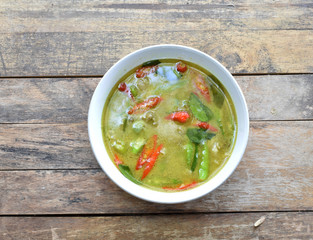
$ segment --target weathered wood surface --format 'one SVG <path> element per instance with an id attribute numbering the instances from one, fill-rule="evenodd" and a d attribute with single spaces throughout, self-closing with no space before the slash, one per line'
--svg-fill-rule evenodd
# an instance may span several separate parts
<path id="1" fill-rule="evenodd" d="M 313 46 L 313 4 L 311 0 L 279 1 L 226 0 L 208 1 L 167 0 L 111 1 L 63 1 L 25 0 L 19 1 L 1 0 L 0 5 L 0 226 L 0 239 L 192 239 L 313 239 L 313 174 L 313 68 L 312 64 Z M 251 122 L 249 142 L 244 158 L 232 176 L 219 188 L 203 198 L 184 204 L 168 205 L 148 203 L 131 196 L 117 187 L 100 169 L 90 149 L 87 132 L 87 113 L 91 96 L 100 78 L 118 59 L 139 48 L 159 43 L 172 43 L 190 46 L 206 52 L 221 62 L 233 73 L 244 75 L 235 77 L 242 89 L 248 104 Z M 265 214 L 266 219 L 260 227 L 254 228 L 252 224 Z M 268 75 L 256 76 L 255 73 L 295 73 L 298 75 Z M 23 78 L 32 76 L 39 77 L 55 76 L 57 78 Z"/>
<path id="2" fill-rule="evenodd" d="M 0 79 L 1 88 L 0 89 L 0 123 L 77 123 L 86 122 L 88 114 L 88 110 L 92 94 L 101 78 L 71 78 L 61 79 L 57 78 L 41 79 L 35 78 L 27 79 Z"/>
<path id="3" fill-rule="evenodd" d="M 47 125 L 43 124 L 0 124 L 0 170 L 29 169 L 73 169 L 100 168 L 94 157 L 90 146 L 87 129 L 87 123 L 86 123 L 70 124 L 51 124 Z"/>
<path id="4" fill-rule="evenodd" d="M 313 184 L 313 163 L 312 159 L 313 153 L 313 122 L 309 121 L 299 122 L 252 122 L 248 147 L 241 163 L 231 177 L 219 188 L 212 193 L 198 200 L 188 203 L 168 206 L 150 203 L 136 199 L 117 187 L 100 169 L 80 170 L 58 170 L 0 171 L 0 188 L 2 192 L 0 210 L 0 214 L 43 214 L 86 213 L 151 213 L 184 212 L 228 212 L 251 211 L 304 210 L 313 210 Z M 59 153 L 52 159 L 52 163 L 42 160 L 40 150 L 34 151 L 33 155 L 19 154 L 19 148 L 14 152 L 2 150 L 1 160 L 9 160 L 11 156 L 18 168 L 28 169 L 28 163 L 31 168 L 39 167 L 44 168 L 56 168 L 60 166 L 70 168 L 76 166 L 81 167 L 86 160 L 86 167 L 95 166 L 96 162 L 89 150 L 88 158 L 79 155 L 71 157 L 67 155 L 70 150 L 64 146 L 52 145 L 46 154 L 53 153 L 52 147 Z M 47 141 L 46 139 L 38 140 L 39 146 L 41 141 Z M 81 150 L 88 151 L 87 146 Z M 64 160 L 63 166 L 60 160 Z M 6 165 L 2 161 L 0 165 Z"/>
<path id="5" fill-rule="evenodd" d="M 220 239 L 228 240 L 235 239 L 265 239 L 269 240 L 284 239 L 313 239 L 313 212 L 299 213 L 255 213 L 221 214 L 206 214 L 170 215 L 107 217 L 60 217 L 56 218 L 40 217 L 8 217 L 0 218 L 0 238 L 4 240 L 19 239 L 51 239 L 55 240 L 62 239 L 73 239 L 77 240 L 84 239 L 148 239 L 189 239 L 211 239 L 209 240 Z M 266 216 L 266 220 L 257 228 L 253 227 L 254 222 L 258 220 L 262 216 Z"/>
<path id="6" fill-rule="evenodd" d="M 221 31 L 199 30 L 195 24 L 193 30 L 187 31 L 179 28 L 175 31 L 168 31 L 156 28 L 152 33 L 150 29 L 137 28 L 131 32 L 120 31 L 88 32 L 26 33 L 0 34 L 0 76 L 27 76 L 102 75 L 119 59 L 139 48 L 162 43 L 167 43 L 185 45 L 196 48 L 210 55 L 218 60 L 233 73 L 312 73 L 313 35 L 313 30 L 253 30 L 241 31 L 229 30 Z"/>
<path id="7" fill-rule="evenodd" d="M 278 3 L 270 1 L 261 2 L 247 1 L 176 1 L 145 1 L 133 3 L 122 1 L 107 2 L 99 1 L 90 2 L 86 1 L 65 2 L 25 1 L 17 2 L 5 0 L 0 2 L 0 76 L 40 76 L 63 75 L 102 75 L 119 59 L 129 53 L 141 47 L 162 43 L 170 43 L 186 45 L 197 48 L 211 55 L 220 61 L 233 73 L 299 73 L 308 72 L 312 73 L 311 57 L 313 50 L 312 35 L 313 23 L 312 1 L 283 1 Z"/>
<path id="8" fill-rule="evenodd" d="M 313 13 L 312 8 L 312 2 L 309 0 L 303 1 L 251 1 L 247 0 L 235 1 L 210 1 L 200 0 L 195 1 L 177 0 L 171 0 L 161 1 L 153 0 L 130 2 L 132 1 L 103 1 L 99 0 L 91 1 L 61 1 L 47 2 L 43 0 L 31 1 L 19 1 L 1 0 L 0 5 L 0 33 L 25 32 L 95 32 L 112 30 L 130 32 L 136 30 L 140 27 L 145 30 L 163 29 L 167 31 L 176 31 L 177 29 L 194 30 L 195 26 L 201 30 L 220 30 L 257 29 L 261 30 L 284 29 L 305 29 L 312 28 Z"/>
<path id="9" fill-rule="evenodd" d="M 144 1 L 133 3 L 122 1 L 107 2 L 99 1 L 90 2 L 86 1 L 64 2 L 27 1 L 17 2 L 5 0 L 0 2 L 0 67 L 0 76 L 40 76 L 63 75 L 102 75 L 119 59 L 129 53 L 141 47 L 162 43 L 172 43 L 185 45 L 197 48 L 215 57 L 234 73 L 299 73 L 308 72 L 312 73 L 311 56 L 313 52 L 312 24 L 313 14 L 311 1 L 283 1 L 279 2 L 267 1 L 263 2 L 247 1 L 193 1 Z"/>
<path id="10" fill-rule="evenodd" d="M 101 78 L 31 78 L 21 79 L 7 78 L 5 79 L 0 79 L 0 123 L 79 123 L 87 121 L 88 108 L 92 94 Z M 308 74 L 306 75 L 279 75 L 249 76 L 237 76 L 235 77 L 243 91 L 248 105 L 251 120 L 288 120 L 313 119 L 313 75 Z"/>
<path id="11" fill-rule="evenodd" d="M 82 123 L 78 124 L 0 124 L 0 170 L 45 169 L 81 169 L 100 168 L 92 153 L 89 142 L 87 130 L 87 123 Z M 305 122 L 252 122 L 250 128 L 250 136 L 245 157 L 245 163 L 251 162 L 249 168 L 254 168 L 260 164 L 271 165 L 276 164 L 276 161 L 287 166 L 301 167 L 305 167 L 309 166 L 313 168 L 312 156 L 313 134 L 313 122 L 309 121 Z M 292 142 L 292 148 L 289 146 Z"/>

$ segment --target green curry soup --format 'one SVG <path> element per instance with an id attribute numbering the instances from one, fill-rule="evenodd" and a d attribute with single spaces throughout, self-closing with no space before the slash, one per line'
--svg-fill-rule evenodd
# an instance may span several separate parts
<path id="1" fill-rule="evenodd" d="M 104 142 L 110 156 L 117 167 L 125 177 L 137 184 L 160 191 L 180 191 L 194 187 L 209 179 L 219 171 L 230 157 L 236 136 L 236 116 L 232 101 L 224 88 L 212 74 L 191 63 L 171 59 L 165 60 L 161 59 L 144 63 L 124 76 L 112 91 L 104 107 L 102 121 L 102 129 Z"/>

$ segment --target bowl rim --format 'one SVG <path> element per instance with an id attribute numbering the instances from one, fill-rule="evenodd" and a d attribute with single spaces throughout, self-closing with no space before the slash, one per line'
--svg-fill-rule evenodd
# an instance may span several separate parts
<path id="1" fill-rule="evenodd" d="M 94 92 L 89 105 L 88 116 L 88 132 L 90 144 L 95 157 L 104 172 L 114 183 L 125 191 L 134 196 L 143 200 L 156 203 L 171 204 L 181 203 L 197 199 L 211 192 L 224 183 L 236 169 L 242 158 L 248 142 L 249 130 L 249 119 L 248 108 L 243 94 L 236 80 L 226 68 L 214 58 L 205 53 L 194 48 L 180 45 L 170 44 L 162 44 L 158 45 L 154 45 L 139 49 L 130 53 L 119 60 L 106 72 L 98 84 Z M 236 139 L 231 156 L 215 176 L 197 187 L 185 191 L 177 192 L 162 192 L 140 186 L 125 178 L 116 167 L 113 162 L 108 156 L 102 156 L 104 148 L 104 152 L 108 155 L 102 139 L 101 143 L 94 142 L 99 140 L 99 134 L 95 133 L 97 130 L 94 124 L 95 119 L 93 117 L 97 108 L 99 96 L 101 87 L 109 76 L 114 73 L 134 57 L 150 51 L 163 50 L 169 50 L 173 49 L 184 52 L 185 51 L 205 58 L 230 80 L 240 101 L 241 112 L 242 116 L 243 126 L 239 129 L 238 113 L 237 111 L 236 104 L 233 100 L 238 122 L 237 123 L 238 126 Z M 232 165 L 227 168 L 227 171 L 223 171 L 224 176 L 216 178 L 228 164 L 234 154 L 234 153 L 236 147 L 236 159 L 232 161 Z M 231 96 L 230 91 L 225 85 L 219 77 L 217 78 L 224 86 Z M 238 147 L 238 142 L 239 130 L 240 130 L 241 141 Z M 101 117 L 106 98 L 102 104 Z M 182 59 L 182 57 L 173 57 L 173 59 Z M 140 61 L 135 67 L 146 61 Z M 212 69 L 208 69 L 208 71 L 215 75 L 212 71 Z M 123 75 L 133 68 L 129 68 Z M 119 79 L 112 85 L 114 86 L 119 80 Z M 156 59 L 153 56 L 150 60 Z M 98 139 L 94 139 L 97 134 Z M 109 92 L 113 89 L 110 87 Z M 101 144 L 103 145 L 100 152 Z M 109 158 L 110 163 L 106 160 Z M 170 59 L 167 57 L 163 59 Z"/>

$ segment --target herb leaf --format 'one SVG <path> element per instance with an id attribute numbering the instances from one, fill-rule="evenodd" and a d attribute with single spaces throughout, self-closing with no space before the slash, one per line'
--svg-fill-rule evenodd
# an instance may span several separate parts
<path id="1" fill-rule="evenodd" d="M 203 129 L 192 128 L 188 128 L 190 129 L 187 129 L 187 135 L 191 142 L 198 144 L 202 142 L 204 140 L 209 140 L 213 138 L 216 134 Z"/>
<path id="2" fill-rule="evenodd" d="M 221 91 L 220 89 L 219 89 L 215 86 L 214 86 L 210 89 L 212 89 L 212 91 L 214 98 L 214 103 L 218 106 L 216 107 L 221 108 L 224 102 L 224 95 Z"/>
<path id="3" fill-rule="evenodd" d="M 194 116 L 199 120 L 203 122 L 208 122 L 213 116 L 213 114 L 211 110 L 201 102 L 199 98 L 193 93 L 191 93 L 189 100 L 189 106 Z"/>
<path id="4" fill-rule="evenodd" d="M 125 165 L 121 164 L 118 165 L 118 166 L 121 172 L 126 178 L 135 183 L 139 185 L 143 184 L 135 178 L 132 173 L 129 167 Z"/>
<path id="5" fill-rule="evenodd" d="M 151 66 L 157 65 L 162 62 L 160 62 L 160 61 L 156 59 L 157 60 L 154 60 L 148 61 L 142 64 L 142 67 Z"/>

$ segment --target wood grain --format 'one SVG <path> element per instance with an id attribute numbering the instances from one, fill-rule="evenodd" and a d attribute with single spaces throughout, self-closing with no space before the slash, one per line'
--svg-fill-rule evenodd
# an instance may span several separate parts
<path id="1" fill-rule="evenodd" d="M 252 0 L 198 0 L 140 0 L 135 2 L 120 0 L 114 1 L 86 0 L 64 1 L 24 0 L 18 1 L 0 0 L 0 224 L 0 239 L 189 239 L 313 239 L 313 157 L 313 67 L 312 63 L 313 45 L 313 5 L 311 0 L 256 1 Z M 87 112 L 92 94 L 103 74 L 118 60 L 129 53 L 140 48 L 161 43 L 180 44 L 196 48 L 214 57 L 232 72 L 237 74 L 236 78 L 246 98 L 251 119 L 250 136 L 246 152 L 241 163 L 231 177 L 215 191 L 197 200 L 183 204 L 168 205 L 145 202 L 129 195 L 116 186 L 99 167 L 90 149 L 87 131 Z M 266 216 L 265 222 L 256 229 L 252 224 L 262 216 Z M 298 75 L 263 75 L 268 74 L 292 73 Z M 45 78 L 24 78 L 33 76 Z"/>
<path id="2" fill-rule="evenodd" d="M 2 123 L 69 123 L 73 122 L 77 123 L 86 122 L 90 100 L 100 78 L 71 78 L 61 79 L 57 78 L 41 79 L 33 78 L 31 79 L 1 79 L 0 82 L 1 86 L 0 91 L 0 118 Z"/>
<path id="3" fill-rule="evenodd" d="M 197 25 L 193 25 L 193 30 L 178 29 L 174 31 L 156 28 L 150 29 L 135 25 L 132 31 L 73 32 L 51 32 L 9 33 L 0 35 L 0 76 L 61 76 L 102 75 L 119 59 L 139 48 L 162 43 L 168 43 L 184 45 L 196 48 L 212 56 L 222 63 L 231 73 L 312 73 L 313 35 L 313 30 L 224 30 L 199 30 Z"/>
<path id="4" fill-rule="evenodd" d="M 51 125 L 35 124 L 12 124 L 4 124 L 0 125 L 0 169 L 71 169 L 100 168 L 92 153 L 88 137 L 87 128 L 87 123 L 80 123 L 78 124 L 56 124 Z"/>
<path id="5" fill-rule="evenodd" d="M 16 2 L 8 0 L 2 0 L 0 3 L 0 33 L 6 33 L 29 32 L 85 32 L 118 31 L 130 32 L 136 30 L 140 27 L 145 30 L 162 29 L 166 31 L 175 31 L 178 29 L 183 29 L 189 31 L 194 29 L 215 31 L 216 30 L 239 30 L 256 29 L 260 30 L 299 29 L 305 29 L 312 28 L 313 13 L 311 1 L 275 1 L 251 1 L 247 0 L 235 1 L 204 1 L 168 0 L 162 1 L 152 0 L 131 2 L 132 1 L 85 1 L 81 0 L 68 2 L 66 1 L 55 1 L 47 2 L 43 0 L 33 1 L 27 1 L 25 0 Z"/>
<path id="6" fill-rule="evenodd" d="M 305 121 L 301 122 L 256 122 L 251 125 L 248 147 L 241 163 L 231 177 L 215 191 L 200 199 L 186 204 L 166 205 L 149 203 L 135 198 L 118 188 L 100 169 L 88 170 L 59 170 L 15 171 L 0 171 L 0 188 L 2 193 L 0 205 L 0 214 L 75 214 L 102 213 L 106 214 L 125 213 L 161 213 L 213 212 L 268 211 L 276 211 L 281 210 L 285 211 L 312 210 L 313 195 L 308 193 L 313 192 L 313 160 L 312 138 L 313 132 L 313 122 Z M 34 161 L 40 162 L 39 153 L 34 156 Z M 22 156 L 16 155 L 16 160 L 23 162 Z M 96 164 L 86 158 L 86 165 Z M 69 158 L 63 161 L 76 161 Z M 71 162 L 66 164 L 71 167 Z M 23 163 L 25 169 L 27 164 Z"/>
<path id="7" fill-rule="evenodd" d="M 56 218 L 42 217 L 4 217 L 0 218 L 0 236 L 2 240 L 21 239 L 51 239 L 55 240 L 60 239 L 73 239 L 77 240 L 84 239 L 159 239 L 208 239 L 212 240 L 217 239 L 268 239 L 312 239 L 313 219 L 313 212 L 301 213 L 249 213 L 227 214 L 203 214 L 139 216 L 107 217 L 60 217 Z M 253 228 L 253 223 L 262 216 L 266 216 L 265 222 L 257 228 Z"/>
<path id="8" fill-rule="evenodd" d="M 235 78 L 240 86 L 246 99 L 249 111 L 249 116 L 251 120 L 304 120 L 313 119 L 313 75 L 288 75 L 272 76 L 268 75 L 266 76 L 236 76 Z"/>
<path id="9" fill-rule="evenodd" d="M 0 170 L 45 169 L 81 169 L 100 168 L 92 153 L 88 138 L 87 127 L 87 123 L 82 123 L 78 124 L 0 124 Z M 310 133 L 312 137 L 312 122 L 303 122 L 299 123 L 287 122 L 275 122 L 271 123 L 267 122 L 252 122 L 250 128 L 250 137 L 246 154 L 246 159 L 249 163 L 251 160 L 258 162 L 269 164 L 273 161 L 272 156 L 278 154 L 277 161 L 290 161 L 286 165 L 292 164 L 293 161 L 297 159 L 304 163 L 311 159 L 312 150 L 310 148 L 313 142 L 310 138 Z M 289 148 L 289 142 L 293 142 L 293 148 Z M 268 150 L 264 147 L 271 147 Z"/>
<path id="10" fill-rule="evenodd" d="M 11 78 L 9 79 L 0 79 L 0 123 L 81 123 L 86 121 L 87 117 L 90 100 L 93 92 L 101 78 L 39 78 L 19 79 Z M 248 105 L 251 120 L 286 120 L 313 119 L 313 75 L 310 74 L 306 75 L 235 76 L 235 77 L 243 91 Z"/>

